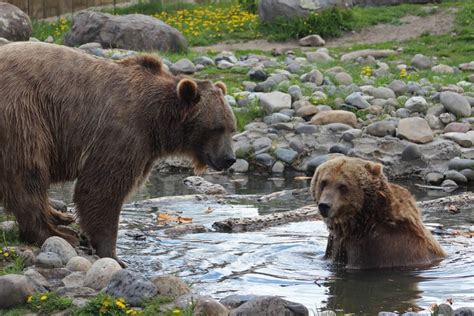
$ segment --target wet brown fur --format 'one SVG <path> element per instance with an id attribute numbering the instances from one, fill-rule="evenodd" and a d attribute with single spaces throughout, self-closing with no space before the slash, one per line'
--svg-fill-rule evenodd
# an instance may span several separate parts
<path id="1" fill-rule="evenodd" d="M 164 70 L 160 61 L 152 56 L 135 57 L 119 62 L 95 58 L 74 49 L 42 43 L 14 43 L 0 47 L 0 200 L 18 220 L 21 240 L 39 245 L 50 236 L 58 235 L 74 243 L 75 237 L 57 229 L 57 225 L 72 222 L 70 217 L 54 210 L 48 205 L 47 188 L 54 183 L 76 180 L 74 198 L 80 225 L 101 257 L 115 257 L 115 246 L 120 211 L 124 199 L 146 180 L 155 160 L 170 155 L 191 155 L 199 172 L 210 163 L 219 166 L 222 156 L 231 153 L 231 134 L 235 128 L 235 121 L 231 109 L 224 101 L 221 84 L 215 85 L 208 81 L 195 81 L 171 74 Z"/>
<path id="2" fill-rule="evenodd" d="M 383 174 L 381 165 L 355 158 L 341 157 L 330 160 L 318 167 L 312 179 L 311 190 L 315 201 L 332 204 L 328 216 L 324 219 L 330 232 L 325 257 L 353 269 L 366 269 L 430 265 L 444 258 L 446 254 L 432 235 L 424 226 L 422 222 L 421 213 L 409 191 L 397 185 L 389 183 L 387 179 Z"/>

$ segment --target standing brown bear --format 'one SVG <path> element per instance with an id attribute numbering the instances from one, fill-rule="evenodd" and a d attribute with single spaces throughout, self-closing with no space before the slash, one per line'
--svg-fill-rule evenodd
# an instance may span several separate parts
<path id="1" fill-rule="evenodd" d="M 220 83 L 214 85 L 208 81 L 197 81 L 173 75 L 164 70 L 160 61 L 150 56 L 133 57 L 119 62 L 95 58 L 77 50 L 61 46 L 41 43 L 14 43 L 0 47 L 0 199 L 8 211 L 14 214 L 19 224 L 20 239 L 39 245 L 50 236 L 57 235 L 74 242 L 74 236 L 58 229 L 57 225 L 71 222 L 71 218 L 56 211 L 49 206 L 47 192 L 49 184 L 75 180 L 74 199 L 81 229 L 86 233 L 99 256 L 116 258 L 115 248 L 120 211 L 125 198 L 146 180 L 155 160 L 170 155 L 187 155 L 193 159 L 195 170 L 200 172 L 208 165 L 217 170 L 228 168 L 235 162 L 231 136 L 235 129 L 235 119 L 231 109 L 224 100 L 225 86 Z"/>
<path id="2" fill-rule="evenodd" d="M 429 265 L 441 260 L 447 255 L 423 224 L 420 211 L 417 207 L 415 201 L 410 192 L 400 186 L 388 183 L 387 179 L 382 172 L 382 165 L 355 158 L 339 157 L 323 163 L 316 170 L 311 183 L 311 192 L 328 227 L 329 234 L 325 257 L 352 269 L 384 268 Z"/>

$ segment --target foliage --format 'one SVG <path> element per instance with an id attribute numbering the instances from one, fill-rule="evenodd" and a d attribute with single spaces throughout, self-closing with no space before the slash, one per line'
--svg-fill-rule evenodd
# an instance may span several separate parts
<path id="1" fill-rule="evenodd" d="M 291 38 L 296 39 L 312 34 L 318 34 L 324 38 L 337 37 L 341 35 L 343 31 L 351 30 L 351 21 L 353 20 L 352 11 L 350 10 L 338 8 L 333 8 L 317 12 L 312 13 L 306 17 L 300 17 L 291 19 L 281 17 L 277 18 L 273 21 L 266 22 L 262 22 L 259 27 L 260 32 L 266 37 L 273 40 L 286 40 Z"/>
<path id="2" fill-rule="evenodd" d="M 243 131 L 245 126 L 253 121 L 258 118 L 263 118 L 264 114 L 260 106 L 258 99 L 253 99 L 247 107 L 234 109 L 234 111 L 236 118 L 237 124 L 237 128 L 239 131 Z"/>
<path id="3" fill-rule="evenodd" d="M 92 299 L 83 307 L 74 311 L 72 314 L 76 316 L 97 315 L 111 316 L 130 315 L 138 315 L 140 312 L 137 310 L 132 308 L 126 303 L 125 299 L 121 298 L 116 299 L 104 293 L 101 293 Z"/>
<path id="4" fill-rule="evenodd" d="M 18 234 L 17 230 L 12 230 L 6 231 L 0 230 L 0 275 L 13 274 L 17 274 L 22 272 L 25 266 L 23 258 L 17 254 L 13 248 L 8 245 L 12 242 L 18 243 Z"/>
<path id="5" fill-rule="evenodd" d="M 258 23 L 258 16 L 243 9 L 240 5 L 224 6 L 212 6 L 198 7 L 190 9 L 184 9 L 173 12 L 164 11 L 154 14 L 153 16 L 174 27 L 183 33 L 190 45 L 204 45 L 221 40 L 242 38 L 247 39 L 259 37 L 256 31 Z"/>
<path id="6" fill-rule="evenodd" d="M 39 21 L 33 21 L 33 32 L 32 36 L 42 41 L 47 40 L 48 36 L 52 36 L 55 43 L 62 43 L 65 35 L 69 30 L 72 23 L 71 19 L 67 19 L 62 17 L 53 22 Z"/>
<path id="7" fill-rule="evenodd" d="M 240 5 L 247 11 L 256 14 L 258 11 L 258 0 L 238 0 L 239 5 Z"/>
<path id="8" fill-rule="evenodd" d="M 172 305 L 163 306 L 173 302 L 172 298 L 161 296 L 159 296 L 154 298 L 145 304 L 145 307 L 140 315 L 147 316 L 163 315 L 164 316 L 193 316 L 194 304 L 192 304 L 184 309 L 181 309 L 177 307 L 171 307 Z M 169 308 L 166 307 L 169 306 Z"/>
<path id="9" fill-rule="evenodd" d="M 72 301 L 70 298 L 62 297 L 53 292 L 47 292 L 45 293 L 36 293 L 33 295 L 28 297 L 27 301 L 27 305 L 29 309 L 37 313 L 42 314 L 49 315 L 56 312 L 68 309 L 72 306 Z"/>

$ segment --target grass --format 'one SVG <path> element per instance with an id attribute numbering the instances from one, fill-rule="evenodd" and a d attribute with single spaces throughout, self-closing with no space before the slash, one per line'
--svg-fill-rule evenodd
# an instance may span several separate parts
<path id="1" fill-rule="evenodd" d="M 62 297 L 52 292 L 47 292 L 45 293 L 36 293 L 28 298 L 26 303 L 13 308 L 4 310 L 0 310 L 0 315 L 5 316 L 16 316 L 29 314 L 33 312 L 39 315 L 50 315 L 59 312 L 69 310 L 72 306 L 72 300 L 66 297 Z"/>
<path id="2" fill-rule="evenodd" d="M 67 31 L 71 28 L 72 22 L 70 18 L 58 18 L 56 22 L 38 21 L 33 21 L 33 30 L 32 37 L 39 39 L 41 41 L 45 41 L 49 36 L 53 36 L 54 43 L 61 44 Z"/>
<path id="3" fill-rule="evenodd" d="M 253 99 L 247 107 L 234 109 L 234 111 L 237 123 L 237 127 L 238 131 L 243 131 L 246 125 L 254 121 L 258 118 L 262 118 L 264 115 L 263 111 L 260 106 L 259 103 L 258 99 Z"/>

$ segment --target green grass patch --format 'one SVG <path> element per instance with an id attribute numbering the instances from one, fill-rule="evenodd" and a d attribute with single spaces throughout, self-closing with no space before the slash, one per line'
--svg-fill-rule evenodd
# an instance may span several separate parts
<path id="1" fill-rule="evenodd" d="M 264 113 L 259 104 L 259 100 L 255 98 L 255 99 L 251 100 L 248 106 L 234 109 L 235 114 L 237 123 L 237 128 L 239 131 L 243 131 L 246 125 L 254 121 L 255 120 L 264 116 Z"/>
<path id="2" fill-rule="evenodd" d="M 33 29 L 32 37 L 36 38 L 41 41 L 45 41 L 48 37 L 48 36 L 52 36 L 54 40 L 54 43 L 61 44 L 63 41 L 65 35 L 69 30 L 71 26 L 72 22 L 70 18 L 66 19 L 67 18 L 58 18 L 56 22 L 38 21 L 33 21 L 32 25 Z"/>
<path id="3" fill-rule="evenodd" d="M 41 315 L 50 315 L 56 312 L 63 311 L 70 308 L 72 305 L 72 301 L 70 298 L 62 297 L 53 292 L 48 292 L 44 293 L 37 293 L 33 295 L 28 298 L 27 303 L 28 309 Z"/>

